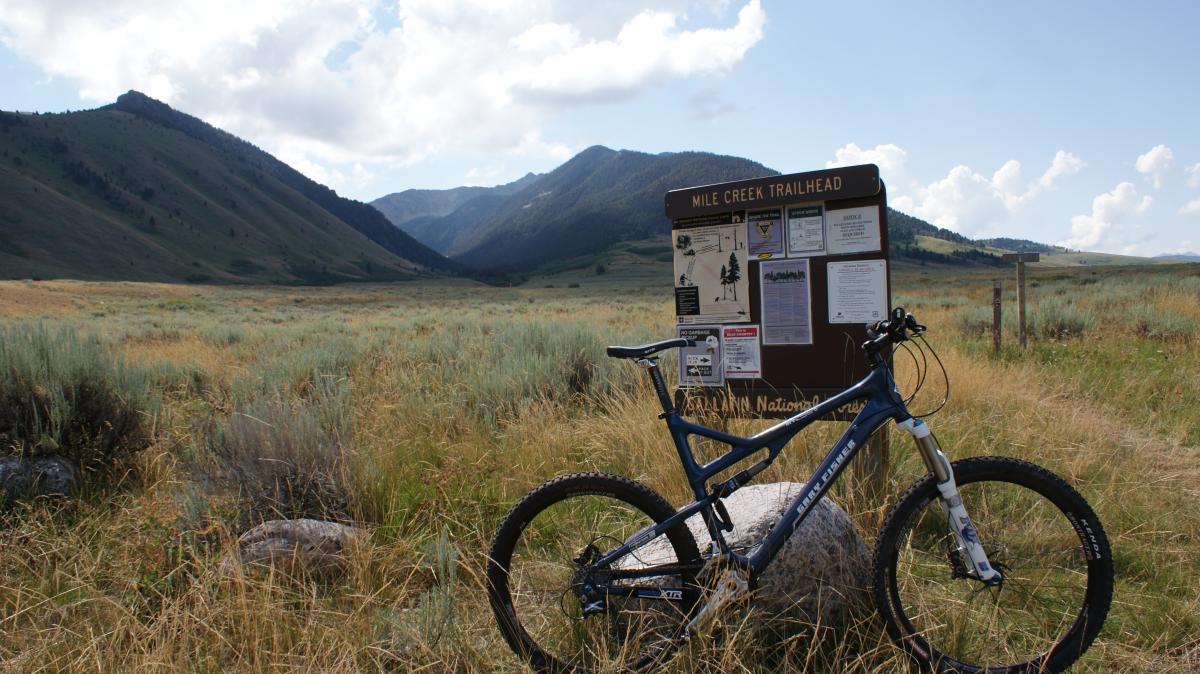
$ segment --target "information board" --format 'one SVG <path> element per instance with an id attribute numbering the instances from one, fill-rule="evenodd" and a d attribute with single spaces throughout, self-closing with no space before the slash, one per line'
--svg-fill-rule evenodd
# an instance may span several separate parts
<path id="1" fill-rule="evenodd" d="M 666 211 L 673 224 L 675 305 L 679 336 L 697 339 L 697 347 L 680 350 L 680 380 L 674 402 L 684 413 L 713 412 L 732 417 L 784 418 L 847 388 L 867 374 L 869 366 L 860 346 L 866 339 L 866 325 L 885 318 L 891 307 L 886 192 L 876 165 L 862 165 L 674 190 L 666 194 Z M 852 415 L 856 409 L 844 409 L 842 415 Z"/>

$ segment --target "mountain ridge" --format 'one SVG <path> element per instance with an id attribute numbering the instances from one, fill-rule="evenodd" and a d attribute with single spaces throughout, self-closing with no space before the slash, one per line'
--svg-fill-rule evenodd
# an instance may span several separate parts
<path id="1" fill-rule="evenodd" d="M 458 266 L 448 262 L 408 235 L 398 236 L 388 227 L 391 223 L 383 214 L 367 204 L 338 196 L 335 191 L 308 178 L 298 171 L 252 144 L 136 91 L 131 91 L 122 95 L 109 107 L 130 112 L 179 130 L 200 140 L 216 144 L 230 144 L 262 159 L 284 183 L 301 193 L 383 247 L 400 256 L 435 268 L 461 270 Z"/>
<path id="2" fill-rule="evenodd" d="M 510 273 L 529 273 L 542 266 L 628 241 L 665 237 L 671 226 L 662 209 L 662 196 L 671 189 L 776 175 L 780 173 L 750 159 L 692 151 L 652 154 L 597 145 L 584 150 L 553 170 L 529 179 L 522 189 L 506 197 L 494 192 L 468 199 L 447 215 L 420 217 L 395 224 L 436 250 L 470 266 Z M 1003 265 L 1003 261 L 988 242 L 974 240 L 889 208 L 889 235 L 893 256 L 921 263 Z M 1052 246 L 1016 239 L 990 239 L 1026 250 L 1052 250 Z M 931 250 L 920 243 L 921 236 L 940 239 L 956 244 L 947 251 Z M 449 195 L 462 187 L 444 191 Z"/>
<path id="3" fill-rule="evenodd" d="M 463 268 L 392 226 L 383 215 L 369 206 L 343 198 L 247 142 L 133 90 L 109 105 L 91 110 L 53 114 L 0 113 L 0 276 L 7 278 L 75 278 L 79 279 L 256 283 L 331 283 L 345 281 L 387 281 L 458 272 Z"/>

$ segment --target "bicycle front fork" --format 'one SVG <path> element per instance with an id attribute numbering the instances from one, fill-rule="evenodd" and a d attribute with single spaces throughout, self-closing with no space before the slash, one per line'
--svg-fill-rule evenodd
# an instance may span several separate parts
<path id="1" fill-rule="evenodd" d="M 924 461 L 935 478 L 941 497 L 941 505 L 946 515 L 959 549 L 971 564 L 977 579 L 990 586 L 997 585 L 1002 581 L 1002 574 L 990 564 L 974 527 L 959 496 L 951 464 L 938 446 L 927 424 L 919 419 L 910 418 L 896 424 L 912 435 Z"/>

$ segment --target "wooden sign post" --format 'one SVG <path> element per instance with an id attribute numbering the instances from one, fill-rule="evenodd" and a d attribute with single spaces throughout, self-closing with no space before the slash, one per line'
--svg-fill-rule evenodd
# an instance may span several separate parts
<path id="1" fill-rule="evenodd" d="M 993 310 L 993 328 L 992 332 L 994 353 L 999 354 L 1001 346 L 1002 330 L 1002 317 L 1001 308 L 1002 296 L 1001 281 L 996 278 L 993 283 L 993 296 L 992 300 Z"/>
<path id="2" fill-rule="evenodd" d="M 1019 335 L 1019 345 L 1024 349 L 1027 344 L 1025 291 L 1025 273 L 1024 262 L 1040 262 L 1040 253 L 1009 253 L 1003 255 L 1004 261 L 1016 261 L 1017 281 L 1018 325 Z"/>
<path id="3" fill-rule="evenodd" d="M 869 373 L 869 364 L 859 346 L 866 340 L 866 325 L 886 318 L 891 308 L 886 193 L 876 165 L 861 165 L 674 190 L 665 195 L 666 212 L 672 223 L 674 296 L 679 336 L 696 340 L 698 346 L 680 349 L 680 382 L 675 394 L 676 405 L 684 414 L 707 413 L 740 418 L 787 418 L 850 386 Z M 880 433 L 861 463 L 881 486 L 887 462 L 886 434 Z M 850 419 L 859 410 L 844 408 L 833 419 Z"/>

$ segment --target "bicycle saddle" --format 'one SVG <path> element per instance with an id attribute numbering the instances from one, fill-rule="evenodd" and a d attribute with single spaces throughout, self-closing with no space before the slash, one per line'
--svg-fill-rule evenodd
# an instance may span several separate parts
<path id="1" fill-rule="evenodd" d="M 639 346 L 608 346 L 606 352 L 609 357 L 634 359 L 643 358 L 667 349 L 695 345 L 695 341 L 683 338 L 676 338 Z"/>

